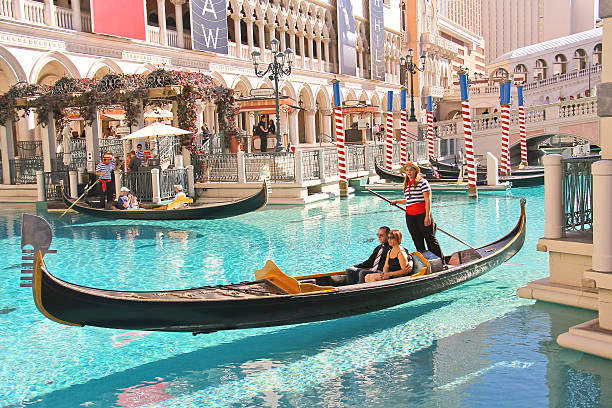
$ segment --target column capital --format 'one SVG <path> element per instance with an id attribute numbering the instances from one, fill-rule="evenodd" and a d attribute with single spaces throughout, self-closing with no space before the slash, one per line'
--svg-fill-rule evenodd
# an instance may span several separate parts
<path id="1" fill-rule="evenodd" d="M 255 18 L 251 17 L 245 17 L 244 20 L 246 24 L 253 24 L 251 23 L 255 22 Z"/>
<path id="2" fill-rule="evenodd" d="M 186 2 L 186 0 L 170 0 L 173 5 L 177 6 L 181 6 L 185 4 Z"/>

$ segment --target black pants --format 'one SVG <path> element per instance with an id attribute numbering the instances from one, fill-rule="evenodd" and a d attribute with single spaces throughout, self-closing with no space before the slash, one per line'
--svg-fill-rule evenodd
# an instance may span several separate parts
<path id="1" fill-rule="evenodd" d="M 438 241 L 435 236 L 436 225 L 433 221 L 429 226 L 424 226 L 425 213 L 414 215 L 406 214 L 406 223 L 417 251 L 421 252 L 425 251 L 425 242 L 427 245 L 427 249 L 438 256 L 443 260 L 443 255 Z"/>
<path id="2" fill-rule="evenodd" d="M 267 152 L 267 135 L 261 135 L 260 138 L 260 151 L 263 152 Z"/>

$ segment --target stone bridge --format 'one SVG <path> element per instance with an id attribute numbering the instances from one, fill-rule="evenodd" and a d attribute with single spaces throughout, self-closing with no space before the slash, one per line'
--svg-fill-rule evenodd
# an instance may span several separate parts
<path id="1" fill-rule="evenodd" d="M 528 144 L 533 150 L 537 145 L 550 136 L 568 136 L 587 141 L 592 144 L 599 145 L 599 119 L 597 115 L 597 97 L 591 97 L 525 108 Z M 500 112 L 490 114 L 472 117 L 472 125 L 476 155 L 485 155 L 490 152 L 499 157 L 501 152 L 501 127 Z M 434 123 L 436 136 L 440 138 L 463 138 L 463 132 L 462 119 L 451 120 Z M 518 116 L 518 111 L 513 110 L 510 117 L 510 146 L 520 143 Z"/>

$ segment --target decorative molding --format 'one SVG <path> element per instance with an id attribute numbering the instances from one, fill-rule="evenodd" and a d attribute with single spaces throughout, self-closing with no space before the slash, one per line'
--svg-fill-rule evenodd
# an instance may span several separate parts
<path id="1" fill-rule="evenodd" d="M 209 66 L 211 65 L 208 61 L 188 59 L 186 58 L 176 57 L 171 59 L 172 66 L 182 67 L 186 67 L 198 69 L 203 70 L 209 70 Z"/>
<path id="2" fill-rule="evenodd" d="M 102 47 L 80 43 L 72 42 L 68 42 L 66 45 L 66 51 L 71 52 L 96 56 L 103 57 L 108 57 L 121 59 L 123 55 L 123 51 L 120 49 L 115 49 Z"/>
<path id="3" fill-rule="evenodd" d="M 254 69 L 251 67 L 244 67 L 234 66 L 227 64 L 210 63 L 208 69 L 212 72 L 221 72 L 238 75 L 242 74 L 254 76 Z"/>
<path id="4" fill-rule="evenodd" d="M 132 61 L 138 62 L 149 63 L 156 65 L 171 65 L 172 61 L 172 58 L 157 55 L 153 55 L 140 53 L 129 51 L 122 51 L 122 59 Z"/>
<path id="5" fill-rule="evenodd" d="M 63 41 L 52 40 L 21 35 L 5 33 L 0 33 L 0 43 L 17 47 L 32 48 L 38 50 L 66 51 L 66 43 Z"/>

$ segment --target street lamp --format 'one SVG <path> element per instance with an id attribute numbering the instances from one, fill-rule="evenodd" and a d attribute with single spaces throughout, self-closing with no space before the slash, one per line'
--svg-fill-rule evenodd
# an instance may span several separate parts
<path id="1" fill-rule="evenodd" d="M 256 50 L 251 53 L 256 76 L 260 78 L 270 74 L 269 78 L 274 81 L 276 105 L 276 142 L 275 151 L 279 152 L 283 150 L 281 138 L 279 90 L 279 78 L 291 74 L 291 68 L 293 61 L 293 52 L 289 47 L 283 52 L 279 51 L 280 40 L 274 38 L 271 42 L 273 60 L 264 71 L 258 68 L 260 63 L 259 59 L 262 54 Z"/>
<path id="2" fill-rule="evenodd" d="M 418 71 L 422 72 L 425 68 L 425 62 L 426 56 L 422 54 L 420 58 L 421 62 L 421 67 L 417 66 L 413 61 L 413 55 L 414 51 L 411 47 L 408 52 L 408 56 L 400 58 L 400 63 L 410 74 L 410 82 L 411 104 L 410 115 L 409 122 L 416 122 L 414 103 L 413 80 L 413 75 Z"/>

